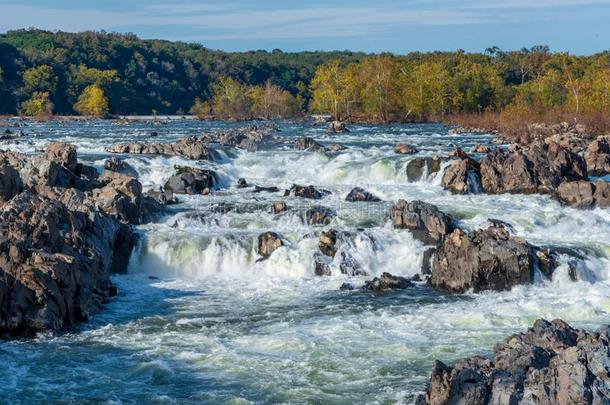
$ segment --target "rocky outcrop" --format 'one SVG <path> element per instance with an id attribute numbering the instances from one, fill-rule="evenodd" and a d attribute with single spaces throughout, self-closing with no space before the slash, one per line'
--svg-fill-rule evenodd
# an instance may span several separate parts
<path id="1" fill-rule="evenodd" d="M 105 170 L 118 173 L 136 178 L 138 177 L 137 171 L 129 164 L 122 159 L 116 157 L 112 157 L 104 162 L 104 168 Z"/>
<path id="2" fill-rule="evenodd" d="M 602 176 L 610 174 L 610 144 L 609 137 L 599 137 L 589 144 L 585 152 L 585 159 L 589 175 L 596 176 Z"/>
<path id="3" fill-rule="evenodd" d="M 476 144 L 472 149 L 472 153 L 486 154 L 490 152 L 491 150 L 488 146 L 481 144 Z"/>
<path id="4" fill-rule="evenodd" d="M 215 183 L 215 173 L 211 170 L 180 166 L 176 166 L 176 174 L 170 177 L 164 185 L 164 189 L 175 194 L 187 194 L 191 195 L 204 194 L 208 194 Z"/>
<path id="5" fill-rule="evenodd" d="M 58 142 L 51 142 L 46 147 L 44 156 L 47 160 L 55 162 L 62 166 L 71 172 L 75 172 L 77 165 L 77 156 L 76 147 L 70 144 Z"/>
<path id="6" fill-rule="evenodd" d="M 23 185 L 18 171 L 12 166 L 8 162 L 0 163 L 0 206 L 5 202 L 9 200 L 21 192 L 23 188 Z"/>
<path id="7" fill-rule="evenodd" d="M 465 194 L 471 192 L 477 192 L 480 188 L 480 184 L 479 163 L 469 158 L 460 158 L 449 165 L 443 173 L 442 182 L 444 188 L 456 194 Z"/>
<path id="8" fill-rule="evenodd" d="M 346 127 L 345 123 L 338 121 L 333 121 L 329 123 L 328 127 L 328 131 L 331 132 L 337 133 L 342 132 L 349 132 L 348 128 Z"/>
<path id="9" fill-rule="evenodd" d="M 194 160 L 212 160 L 213 158 L 211 151 L 208 148 L 205 141 L 200 138 L 193 137 L 184 138 L 172 143 L 146 142 L 136 142 L 117 144 L 106 149 L 111 153 L 134 154 L 164 155 L 173 156 L 179 156 Z"/>
<path id="10" fill-rule="evenodd" d="M 606 208 L 610 207 L 610 183 L 601 180 L 595 181 L 578 181 L 562 183 L 557 189 L 554 195 L 557 200 L 564 204 L 569 205 L 575 208 L 584 209 L 588 209 L 597 207 L 602 208 Z"/>
<path id="11" fill-rule="evenodd" d="M 356 187 L 350 191 L 350 192 L 346 197 L 346 201 L 353 202 L 377 202 L 382 201 L 378 197 L 363 189 L 359 187 Z"/>
<path id="12" fill-rule="evenodd" d="M 417 153 L 417 149 L 413 146 L 408 144 L 403 143 L 399 143 L 394 146 L 394 153 L 399 154 L 404 154 L 406 155 L 413 154 Z"/>
<path id="13" fill-rule="evenodd" d="M 336 215 L 335 211 L 325 207 L 317 206 L 308 209 L 305 214 L 305 220 L 307 224 L 312 225 L 328 225 Z"/>
<path id="14" fill-rule="evenodd" d="M 414 182 L 422 180 L 425 176 L 429 176 L 433 173 L 436 173 L 440 171 L 442 161 L 440 157 L 435 156 L 433 157 L 419 157 L 409 161 L 406 168 L 407 178 L 409 182 Z"/>
<path id="15" fill-rule="evenodd" d="M 275 142 L 273 134 L 280 130 L 274 125 L 268 123 L 263 125 L 251 126 L 247 127 L 231 129 L 227 131 L 223 131 L 209 134 L 204 134 L 201 139 L 205 142 L 214 143 L 246 150 L 252 152 L 267 147 Z"/>
<path id="16" fill-rule="evenodd" d="M 389 290 L 401 289 L 405 289 L 413 286 L 411 281 L 403 277 L 393 275 L 389 273 L 385 272 L 380 276 L 376 277 L 372 280 L 366 282 L 364 286 L 360 289 L 367 291 L 372 291 L 377 292 Z"/>
<path id="17" fill-rule="evenodd" d="M 267 232 L 258 236 L 257 252 L 264 258 L 268 258 L 274 251 L 278 249 L 284 245 L 283 241 L 280 235 L 274 232 Z"/>
<path id="18" fill-rule="evenodd" d="M 574 328 L 560 320 L 537 320 L 527 332 L 514 335 L 494 347 L 493 360 L 477 357 L 460 360 L 450 367 L 439 361 L 435 362 L 426 392 L 415 402 L 420 405 L 461 404 L 601 404 L 608 403 L 610 396 L 610 338 L 608 325 L 593 333 Z"/>
<path id="19" fill-rule="evenodd" d="M 390 217 L 395 229 L 406 229 L 410 230 L 415 238 L 427 244 L 437 245 L 444 241 L 447 236 L 454 230 L 453 220 L 450 216 L 440 211 L 436 206 L 417 200 L 409 202 L 403 200 L 399 200 L 390 208 Z"/>
<path id="20" fill-rule="evenodd" d="M 499 226 L 492 226 L 487 229 L 474 231 L 469 233 L 456 229 L 447 237 L 437 250 L 433 259 L 430 282 L 433 287 L 453 292 L 464 292 L 471 289 L 476 292 L 484 290 L 506 290 L 520 284 L 531 283 L 533 280 L 535 260 L 532 247 L 524 239 L 511 236 L 506 228 Z"/>
<path id="21" fill-rule="evenodd" d="M 320 199 L 330 194 L 330 191 L 325 190 L 321 189 L 317 189 L 312 185 L 307 186 L 303 186 L 295 184 L 293 184 L 290 189 L 285 191 L 284 196 L 289 197 L 287 196 L 292 196 L 310 199 Z"/>
<path id="22" fill-rule="evenodd" d="M 321 152 L 325 152 L 326 148 L 322 145 L 310 137 L 302 137 L 297 140 L 296 144 L 296 148 L 299 150 L 305 150 Z"/>

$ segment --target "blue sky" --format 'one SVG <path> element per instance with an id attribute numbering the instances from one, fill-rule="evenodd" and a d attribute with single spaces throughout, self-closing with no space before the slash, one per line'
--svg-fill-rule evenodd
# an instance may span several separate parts
<path id="1" fill-rule="evenodd" d="M 207 47 L 232 51 L 279 48 L 287 51 L 347 49 L 370 52 L 388 51 L 396 53 L 405 53 L 410 51 L 453 50 L 481 51 L 494 45 L 504 49 L 513 49 L 540 44 L 550 45 L 553 50 L 584 54 L 610 49 L 610 0 L 352 0 L 348 1 L 332 0 L 261 0 L 214 0 L 200 1 L 178 0 L 107 0 L 101 1 L 79 0 L 0 0 L 0 31 L 29 27 L 37 27 L 51 30 L 80 31 L 91 29 L 135 33 L 144 38 L 159 38 L 202 43 Z"/>

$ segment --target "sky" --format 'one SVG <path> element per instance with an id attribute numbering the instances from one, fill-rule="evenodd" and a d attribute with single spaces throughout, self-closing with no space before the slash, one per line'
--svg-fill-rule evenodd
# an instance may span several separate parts
<path id="1" fill-rule="evenodd" d="M 482 51 L 492 46 L 510 50 L 537 45 L 549 45 L 553 51 L 566 51 L 583 55 L 610 49 L 610 0 L 329 0 L 207 0 L 201 1 L 179 0 L 106 0 L 102 1 L 80 0 L 0 0 L 0 32 L 28 27 L 75 32 L 87 30 L 105 30 L 111 32 L 132 32 L 143 38 L 157 38 L 200 43 L 209 48 L 235 51 L 281 49 L 285 51 L 318 50 L 347 50 L 373 52 L 386 51 L 401 54 L 413 51 L 451 50 Z"/>

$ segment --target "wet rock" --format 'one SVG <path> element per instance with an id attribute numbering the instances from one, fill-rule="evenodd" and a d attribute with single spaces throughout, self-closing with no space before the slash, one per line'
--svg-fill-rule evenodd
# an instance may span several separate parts
<path id="1" fill-rule="evenodd" d="M 129 164 L 122 159 L 116 157 L 112 157 L 104 162 L 104 169 L 110 171 L 137 178 L 138 174 L 136 170 Z"/>
<path id="2" fill-rule="evenodd" d="M 320 199 L 330 194 L 328 190 L 316 189 L 313 185 L 305 186 L 301 186 L 294 183 L 289 190 L 286 190 L 284 196 L 294 196 L 303 198 L 314 199 Z"/>
<path id="3" fill-rule="evenodd" d="M 481 187 L 488 193 L 497 194 L 506 192 L 528 194 L 536 193 L 538 188 L 538 184 L 533 166 L 524 154 L 519 152 L 508 155 L 498 150 L 483 158 L 480 165 Z"/>
<path id="4" fill-rule="evenodd" d="M 448 166 L 443 173 L 442 182 L 444 188 L 456 194 L 464 194 L 478 191 L 480 187 L 479 164 L 475 161 L 469 158 L 465 159 L 460 159 L 455 161 Z"/>
<path id="5" fill-rule="evenodd" d="M 312 138 L 310 137 L 302 137 L 297 140 L 296 147 L 299 150 L 308 150 L 312 151 L 325 152 L 326 148 Z"/>
<path id="6" fill-rule="evenodd" d="M 490 152 L 491 151 L 489 147 L 485 145 L 481 144 L 476 144 L 472 149 L 472 153 L 486 154 Z"/>
<path id="7" fill-rule="evenodd" d="M 487 229 L 466 233 L 459 229 L 455 229 L 444 241 L 435 254 L 432 265 L 431 283 L 433 287 L 453 292 L 464 292 L 471 289 L 476 292 L 484 290 L 507 290 L 516 285 L 533 282 L 534 259 L 531 246 L 521 238 L 511 237 L 506 228 L 492 226 Z"/>
<path id="8" fill-rule="evenodd" d="M 274 124 L 264 124 L 262 125 L 252 126 L 240 128 L 236 128 L 225 131 L 203 135 L 201 139 L 205 142 L 211 142 L 246 150 L 253 152 L 266 147 L 274 143 L 275 141 L 272 134 L 280 130 Z"/>
<path id="9" fill-rule="evenodd" d="M 144 142 L 134 142 L 115 145 L 106 149 L 111 153 L 136 154 L 179 156 L 194 160 L 212 160 L 213 157 L 205 142 L 201 138 L 191 137 L 184 138 L 172 143 Z"/>
<path id="10" fill-rule="evenodd" d="M 328 225 L 336 215 L 335 211 L 325 207 L 317 206 L 311 208 L 306 211 L 305 218 L 307 224 L 312 225 Z"/>
<path id="11" fill-rule="evenodd" d="M 595 141 L 591 142 L 586 149 L 585 154 L 585 159 L 589 175 L 596 176 L 602 176 L 610 174 L 610 143 L 608 137 L 598 137 Z"/>
<path id="12" fill-rule="evenodd" d="M 246 188 L 250 187 L 245 178 L 239 178 L 237 182 L 237 188 Z"/>
<path id="13" fill-rule="evenodd" d="M 435 156 L 433 157 L 419 157 L 412 160 L 407 164 L 406 173 L 407 171 L 407 178 L 409 182 L 414 182 L 422 180 L 425 176 L 429 176 L 430 174 L 439 172 L 441 167 L 441 159 Z"/>
<path id="14" fill-rule="evenodd" d="M 48 144 L 45 150 L 45 159 L 56 162 L 73 173 L 76 169 L 77 161 L 77 156 L 76 147 L 70 144 L 58 142 L 52 142 Z"/>
<path id="15" fill-rule="evenodd" d="M 349 132 L 348 128 L 346 127 L 345 123 L 338 121 L 333 121 L 329 123 L 328 130 L 330 132 L 338 133 L 341 132 Z"/>
<path id="16" fill-rule="evenodd" d="M 330 257 L 334 257 L 337 250 L 336 246 L 337 240 L 337 231 L 331 228 L 330 230 L 322 232 L 320 236 L 319 243 L 319 248 L 322 253 L 326 256 Z"/>
<path id="17" fill-rule="evenodd" d="M 210 190 L 215 185 L 215 173 L 211 170 L 178 166 L 176 167 L 177 173 L 168 179 L 164 186 L 165 191 L 170 191 L 175 194 L 187 194 L 191 195 L 202 194 L 209 194 Z"/>
<path id="18" fill-rule="evenodd" d="M 413 146 L 408 144 L 403 143 L 399 143 L 394 146 L 394 153 L 399 154 L 404 154 L 408 155 L 409 154 L 413 154 L 417 153 L 417 149 Z"/>
<path id="19" fill-rule="evenodd" d="M 178 202 L 173 192 L 160 189 L 162 190 L 150 190 L 144 193 L 144 197 L 152 200 L 158 204 L 163 205 L 168 205 L 177 204 Z"/>
<path id="20" fill-rule="evenodd" d="M 253 191 L 254 193 L 267 192 L 271 192 L 271 193 L 275 192 L 279 192 L 279 188 L 275 186 L 268 187 L 256 186 L 255 186 Z"/>
<path id="21" fill-rule="evenodd" d="M 538 265 L 538 267 L 543 275 L 550 279 L 551 279 L 554 272 L 558 265 L 557 259 L 554 253 L 549 249 L 535 249 L 535 253 Z"/>
<path id="22" fill-rule="evenodd" d="M 453 231 L 454 227 L 452 218 L 448 215 L 442 212 L 435 206 L 418 200 L 410 202 L 403 200 L 399 200 L 390 208 L 390 217 L 395 229 L 406 229 L 410 230 L 415 238 L 427 244 L 436 245 L 440 243 Z"/>
<path id="23" fill-rule="evenodd" d="M 284 244 L 280 235 L 274 232 L 267 232 L 258 236 L 258 245 L 257 250 L 259 254 L 264 258 L 268 258 L 273 252 L 284 245 Z"/>
<path id="24" fill-rule="evenodd" d="M 569 205 L 575 208 L 584 209 L 588 209 L 597 207 L 602 208 L 606 208 L 610 207 L 610 183 L 600 180 L 595 181 L 575 181 L 562 183 L 557 189 L 554 195 L 557 200 L 564 204 Z"/>
<path id="25" fill-rule="evenodd" d="M 313 255 L 314 269 L 314 274 L 317 276 L 332 276 L 332 260 L 329 258 L 317 252 Z"/>
<path id="26" fill-rule="evenodd" d="M 83 211 L 71 210 L 61 201 L 48 198 L 26 190 L 13 198 L 0 209 L 0 277 L 4 282 L 0 284 L 0 337 L 31 337 L 40 332 L 57 331 L 69 325 L 86 320 L 91 314 L 100 309 L 105 301 L 117 291 L 110 282 L 110 272 L 126 262 L 133 246 L 127 242 L 132 234 L 128 227 L 87 205 L 79 205 Z M 83 193 L 71 188 L 72 193 Z"/>
<path id="27" fill-rule="evenodd" d="M 343 145 L 339 144 L 333 144 L 327 149 L 330 150 L 332 152 L 339 152 L 347 149 L 347 147 Z"/>
<path id="28" fill-rule="evenodd" d="M 343 283 L 340 287 L 339 289 L 342 291 L 351 291 L 355 289 L 355 287 L 350 283 Z"/>
<path id="29" fill-rule="evenodd" d="M 277 215 L 287 211 L 289 209 L 288 208 L 287 204 L 283 201 L 278 201 L 274 203 L 272 207 L 272 212 Z"/>
<path id="30" fill-rule="evenodd" d="M 138 179 L 115 172 L 105 171 L 99 179 L 103 186 L 92 191 L 92 195 L 96 205 L 101 211 L 122 221 L 137 224 L 143 223 L 147 213 L 143 212 L 144 197 L 142 193 L 142 186 Z"/>
<path id="31" fill-rule="evenodd" d="M 381 291 L 399 289 L 405 289 L 413 286 L 413 284 L 407 279 L 403 277 L 393 275 L 389 273 L 385 272 L 380 276 L 376 277 L 372 280 L 366 282 L 364 286 L 360 289 L 364 290 L 377 292 Z"/>
<path id="32" fill-rule="evenodd" d="M 610 365 L 608 326 L 597 332 L 589 332 L 571 327 L 561 320 L 537 320 L 527 332 L 514 335 L 494 347 L 494 361 L 478 357 L 461 360 L 449 367 L 438 361 L 434 365 L 428 389 L 418 400 L 418 404 L 481 403 L 508 404 L 581 404 L 606 403 L 610 397 Z"/>
<path id="33" fill-rule="evenodd" d="M 356 187 L 350 191 L 346 198 L 346 201 L 353 202 L 375 202 L 382 201 L 378 197 L 359 187 Z"/>

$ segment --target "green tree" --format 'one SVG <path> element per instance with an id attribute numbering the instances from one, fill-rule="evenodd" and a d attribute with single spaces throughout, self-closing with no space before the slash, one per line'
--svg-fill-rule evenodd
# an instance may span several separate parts
<path id="1" fill-rule="evenodd" d="M 83 115 L 98 117 L 105 117 L 108 113 L 108 100 L 104 93 L 104 91 L 98 84 L 93 84 L 86 87 L 81 94 L 74 106 L 74 110 L 80 114 Z"/>
<path id="2" fill-rule="evenodd" d="M 214 85 L 212 101 L 212 111 L 215 116 L 219 118 L 239 120 L 243 120 L 251 118 L 252 104 L 250 96 L 250 92 L 248 88 L 237 81 L 229 77 L 221 77 L 218 82 Z"/>
<path id="3" fill-rule="evenodd" d="M 58 79 L 53 70 L 53 68 L 47 65 L 42 65 L 28 69 L 23 74 L 24 91 L 27 95 L 32 94 L 35 92 L 45 92 L 50 94 L 54 94 L 56 90 L 58 82 Z"/>
<path id="4" fill-rule="evenodd" d="M 203 102 L 200 97 L 196 97 L 195 102 L 189 110 L 190 114 L 194 115 L 201 120 L 209 119 L 211 115 L 211 108 L 208 102 Z"/>

